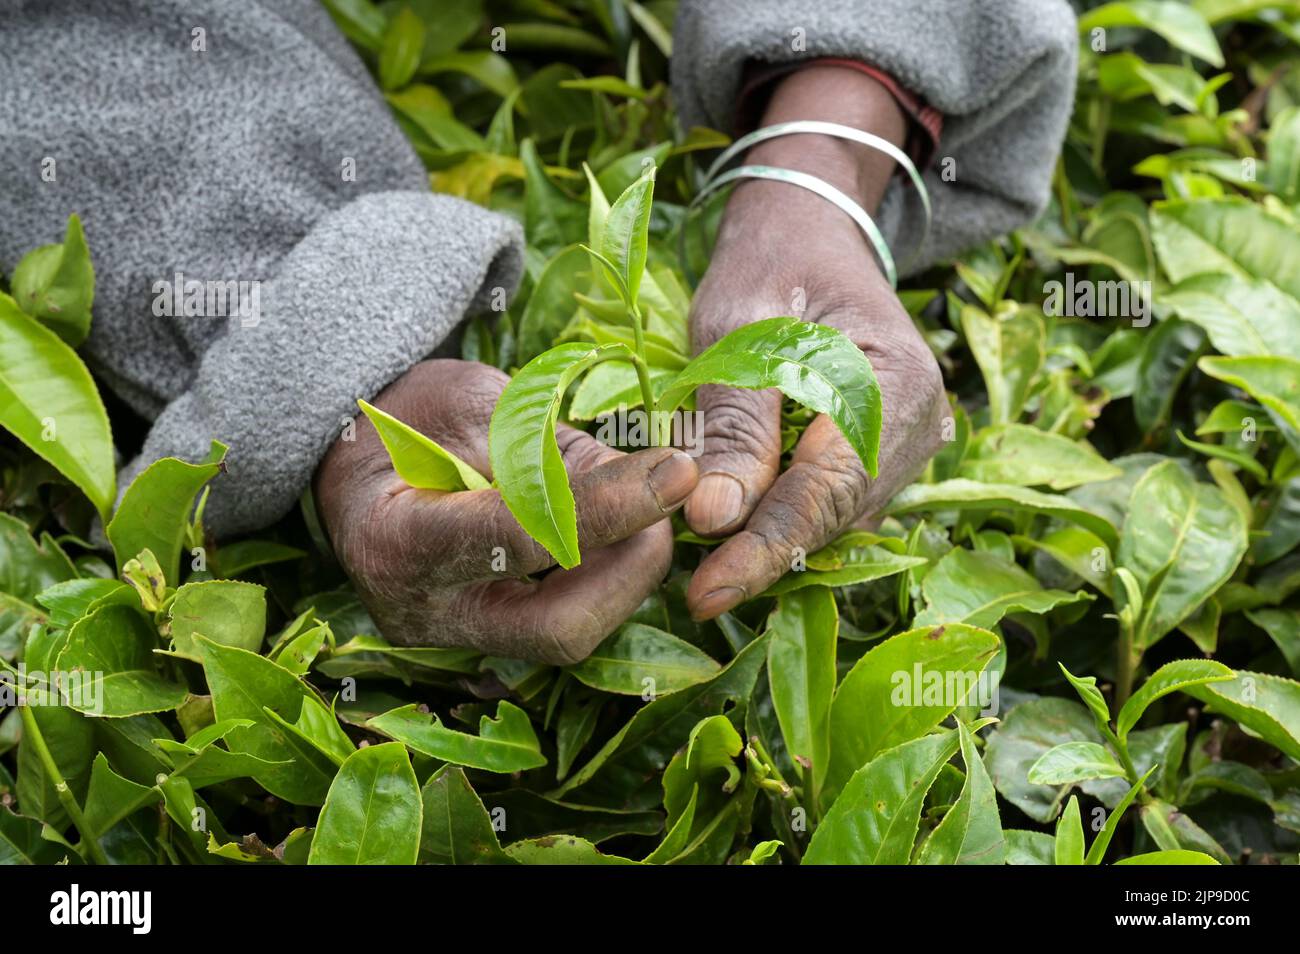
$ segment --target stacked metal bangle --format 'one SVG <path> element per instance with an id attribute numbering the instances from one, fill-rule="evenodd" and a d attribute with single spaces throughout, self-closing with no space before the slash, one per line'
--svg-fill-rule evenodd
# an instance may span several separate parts
<path id="1" fill-rule="evenodd" d="M 921 176 L 914 164 L 904 152 L 885 139 L 851 127 L 829 122 L 808 120 L 784 123 L 762 128 L 738 139 L 718 156 L 705 174 L 704 183 L 687 210 L 687 222 L 683 222 L 680 243 L 681 259 L 689 277 L 693 280 L 685 254 L 685 230 L 690 215 L 704 199 L 723 186 L 741 179 L 756 178 L 786 182 L 818 194 L 848 214 L 862 230 L 873 248 L 892 287 L 897 286 L 897 269 L 892 253 L 874 220 L 859 204 L 843 192 L 817 176 L 795 170 L 763 165 L 744 165 L 719 175 L 728 162 L 753 145 L 776 137 L 797 134 L 820 134 L 848 140 L 879 150 L 893 158 L 907 174 L 918 191 L 925 213 L 925 220 L 921 238 L 913 255 L 919 252 L 929 231 L 932 213 L 929 195 Z"/>

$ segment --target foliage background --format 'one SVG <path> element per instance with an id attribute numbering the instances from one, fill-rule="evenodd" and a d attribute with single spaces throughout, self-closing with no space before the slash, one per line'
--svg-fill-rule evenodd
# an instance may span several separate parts
<path id="1" fill-rule="evenodd" d="M 189 507 L 219 464 L 162 462 L 138 479 L 109 528 L 114 563 L 85 542 L 111 480 L 113 442 L 128 451 L 141 427 L 109 400 L 107 416 L 73 348 L 85 337 L 91 272 L 75 222 L 63 247 L 13 274 L 0 310 L 3 483 L 0 500 L 0 654 L 9 666 L 101 669 L 113 674 L 106 717 L 87 717 L 70 704 L 0 711 L 0 859 L 251 864 L 350 861 L 1076 863 L 1141 859 L 1294 864 L 1300 840 L 1300 622 L 1300 279 L 1296 217 L 1300 200 L 1300 11 L 1292 4 L 1242 0 L 1130 1 L 1084 12 L 1077 102 L 1049 208 L 1037 223 L 911 281 L 901 296 L 941 360 L 953 399 L 955 432 L 922 481 L 899 496 L 877 534 L 849 534 L 765 596 L 712 624 L 690 620 L 683 591 L 703 545 L 682 531 L 670 579 L 589 661 L 565 670 L 445 649 L 391 647 L 382 640 L 333 561 L 310 504 L 259 539 L 214 545 Z M 651 232 L 651 347 L 664 374 L 686 363 L 689 274 L 702 273 L 718 200 L 687 231 L 685 263 L 676 248 L 703 151 L 727 140 L 712 130 L 675 131 L 665 80 L 673 3 L 432 0 L 399 3 L 329 0 L 330 12 L 367 61 L 438 188 L 520 217 L 529 236 L 527 279 L 508 314 L 467 324 L 463 356 L 513 370 L 557 340 L 628 340 L 630 332 L 580 293 L 587 287 L 587 166 L 611 200 L 637 178 L 647 157 L 659 167 Z M 913 668 L 1001 673 L 1001 722 L 985 726 L 973 706 L 891 706 L 893 674 Z M 1150 281 L 1151 324 L 1045 314 L 1048 281 Z M 565 414 L 578 423 L 617 403 L 628 382 L 600 377 L 577 388 Z M 60 400 L 81 441 L 39 442 L 40 410 Z M 785 433 L 791 447 L 808 414 L 788 406 Z M 492 50 L 498 26 L 510 52 Z"/>

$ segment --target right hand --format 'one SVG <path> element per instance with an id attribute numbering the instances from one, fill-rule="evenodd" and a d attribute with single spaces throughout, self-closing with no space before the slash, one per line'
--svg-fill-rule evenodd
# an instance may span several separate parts
<path id="1" fill-rule="evenodd" d="M 562 425 L 556 431 L 576 502 L 581 565 L 528 579 L 554 565 L 553 557 L 521 528 L 495 489 L 449 493 L 410 488 L 397 474 L 372 424 L 360 417 L 353 441 L 336 440 L 318 469 L 315 482 L 317 504 L 338 557 L 383 635 L 395 644 L 471 648 L 484 653 L 565 665 L 580 661 L 635 611 L 669 572 L 673 534 L 665 517 L 683 503 L 698 482 L 695 463 L 683 452 L 658 447 L 627 455 L 604 445 L 585 433 Z M 375 398 L 374 405 L 419 430 L 490 478 L 487 426 L 508 376 L 493 367 L 461 360 L 429 360 L 415 366 Z"/>

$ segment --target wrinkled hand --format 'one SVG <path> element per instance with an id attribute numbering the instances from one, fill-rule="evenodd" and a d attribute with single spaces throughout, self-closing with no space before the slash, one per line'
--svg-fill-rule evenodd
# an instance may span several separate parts
<path id="1" fill-rule="evenodd" d="M 316 499 L 337 555 L 383 635 L 396 644 L 468 647 L 486 653 L 567 665 L 583 658 L 631 614 L 664 578 L 671 563 L 672 532 L 665 517 L 682 503 L 696 485 L 697 467 L 684 453 L 658 447 L 627 456 L 579 431 L 562 426 L 556 432 L 575 496 L 582 563 L 572 570 L 556 570 L 535 581 L 526 577 L 554 565 L 552 557 L 519 526 L 495 489 L 446 493 L 411 488 L 398 477 L 374 428 L 365 418 L 358 418 L 354 441 L 336 441 L 317 471 Z M 372 403 L 421 431 L 489 477 L 488 425 L 507 376 L 496 369 L 472 362 L 433 359 L 415 366 L 378 396 Z"/>
<path id="2" fill-rule="evenodd" d="M 803 435 L 787 471 L 780 473 L 780 392 L 749 391 L 713 386 L 702 388 L 697 397 L 704 430 L 703 453 L 698 460 L 700 483 L 684 508 L 688 525 L 701 536 L 732 536 L 701 562 L 688 589 L 688 604 L 696 618 L 709 619 L 758 594 L 788 571 L 799 552 L 812 553 L 865 516 L 871 516 L 920 471 L 941 444 L 942 420 L 949 414 L 938 364 L 883 275 L 864 236 L 845 213 L 817 195 L 781 182 L 747 181 L 738 186 L 728 204 L 711 265 L 694 299 L 691 319 L 694 348 L 703 349 L 739 326 L 767 317 L 791 314 L 840 329 L 868 355 L 882 391 L 883 417 L 878 478 L 870 479 L 856 454 L 829 418 L 819 415 Z M 902 141 L 901 112 L 871 78 L 835 66 L 807 70 L 784 81 L 770 104 L 765 125 L 798 117 L 839 121 Z M 874 211 L 893 167 L 892 161 L 857 145 L 803 134 L 770 141 L 752 149 L 747 161 L 799 169 L 820 175 Z M 835 104 L 851 104 L 856 116 L 837 115 Z"/>

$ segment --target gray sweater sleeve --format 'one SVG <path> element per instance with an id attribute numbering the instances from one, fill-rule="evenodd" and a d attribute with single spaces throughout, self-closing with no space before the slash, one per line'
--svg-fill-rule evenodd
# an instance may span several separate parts
<path id="1" fill-rule="evenodd" d="M 83 353 L 100 378 L 153 424 L 141 452 L 120 475 L 122 487 L 149 461 L 165 455 L 201 459 L 213 438 L 229 444 L 228 472 L 215 480 L 205 522 L 220 537 L 265 527 L 291 509 L 324 452 L 357 411 L 355 399 L 371 397 L 410 366 L 433 352 L 467 313 L 514 289 L 522 266 L 522 231 L 513 220 L 429 190 L 426 173 L 361 63 L 316 0 L 0 0 L 0 266 L 8 273 L 30 247 L 60 240 L 69 213 L 81 215 L 97 272 L 94 320 Z"/>
<path id="2" fill-rule="evenodd" d="M 674 33 L 673 86 L 683 125 L 702 124 L 729 131 L 743 70 L 748 63 L 774 64 L 825 57 L 852 58 L 880 69 L 944 114 L 941 143 L 925 181 L 934 205 L 934 224 L 920 256 L 910 263 L 913 272 L 1028 222 L 1046 206 L 1056 159 L 1072 107 L 1078 42 L 1074 12 L 1064 0 L 680 0 Z M 878 218 L 897 258 L 905 262 L 920 237 L 923 212 L 915 191 L 898 176 L 886 194 Z"/>

